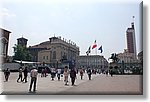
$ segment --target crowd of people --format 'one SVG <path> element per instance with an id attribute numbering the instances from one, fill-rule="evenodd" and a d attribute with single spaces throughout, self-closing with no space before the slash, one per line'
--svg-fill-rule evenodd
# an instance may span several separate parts
<path id="1" fill-rule="evenodd" d="M 77 79 L 77 75 L 79 72 L 80 76 L 80 79 L 83 80 L 85 72 L 86 74 L 87 72 L 88 78 L 90 81 L 91 79 L 92 74 L 94 74 L 98 73 L 97 71 L 93 69 L 91 70 L 92 69 L 87 69 L 87 70 L 80 68 L 81 69 L 69 68 L 66 65 L 64 69 L 57 68 L 59 69 L 53 68 L 51 68 L 50 70 L 51 78 L 51 79 L 53 82 L 56 76 L 59 82 L 62 76 L 64 80 L 64 85 L 70 85 L 68 84 L 69 80 L 69 76 L 70 74 L 71 81 L 71 85 L 74 86 L 75 84 L 75 80 Z M 30 71 L 30 78 L 31 80 L 29 88 L 29 92 L 33 92 L 31 90 L 32 90 L 32 85 L 33 87 L 33 91 L 34 93 L 36 90 L 36 86 L 38 73 L 38 69 L 34 66 L 32 66 L 34 67 L 29 70 L 26 66 L 25 68 L 21 67 L 19 68 L 18 72 L 18 76 L 17 81 L 18 83 L 22 82 L 26 83 L 28 82 L 27 77 L 28 79 L 28 74 Z M 41 78 L 47 77 L 49 73 L 48 74 L 47 68 L 42 68 L 41 73 Z M 5 81 L 7 82 L 10 75 L 10 71 L 8 67 L 5 71 L 4 69 Z"/>

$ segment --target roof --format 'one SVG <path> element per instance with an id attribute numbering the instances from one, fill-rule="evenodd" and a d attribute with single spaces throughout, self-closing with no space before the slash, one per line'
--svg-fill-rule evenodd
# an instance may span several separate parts
<path id="1" fill-rule="evenodd" d="M 23 38 L 18 38 L 17 40 L 21 39 L 28 40 L 28 39 L 21 37 Z"/>
<path id="2" fill-rule="evenodd" d="M 10 31 L 6 30 L 7 29 L 0 28 L 0 30 L 10 33 L 12 33 Z"/>

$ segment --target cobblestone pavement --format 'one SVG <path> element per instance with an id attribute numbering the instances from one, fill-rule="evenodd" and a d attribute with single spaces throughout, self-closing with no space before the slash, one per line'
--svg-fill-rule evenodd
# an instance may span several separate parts
<path id="1" fill-rule="evenodd" d="M 30 81 L 30 77 L 28 75 L 28 82 L 26 83 L 20 82 L 22 83 L 17 83 L 18 73 L 11 73 L 10 77 L 8 82 L 4 82 L 4 78 L 3 73 L 0 73 L 1 75 L 1 88 L 2 94 L 70 94 L 68 95 L 73 94 L 142 94 L 142 76 L 138 75 L 114 75 L 113 77 L 100 74 L 94 75 L 92 75 L 92 80 L 88 80 L 87 74 L 84 74 L 84 78 L 85 79 L 81 80 L 79 75 L 77 75 L 77 80 L 76 78 L 75 86 L 71 86 L 71 82 L 69 77 L 69 85 L 67 86 L 64 85 L 63 77 L 62 76 L 60 81 L 58 81 L 56 77 L 54 81 L 52 81 L 50 75 L 49 75 L 45 78 L 46 77 L 41 78 L 39 73 L 37 83 L 37 89 L 36 93 L 28 93 Z"/>

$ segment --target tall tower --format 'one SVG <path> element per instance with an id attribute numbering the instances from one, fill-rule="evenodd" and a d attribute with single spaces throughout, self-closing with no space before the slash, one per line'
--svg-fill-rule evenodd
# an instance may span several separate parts
<path id="1" fill-rule="evenodd" d="M 27 42 L 28 40 L 22 37 L 23 38 L 18 38 L 17 40 L 17 44 L 23 46 L 23 47 L 27 47 Z"/>
<path id="2" fill-rule="evenodd" d="M 131 23 L 131 28 L 127 28 L 126 34 L 127 38 L 127 45 L 128 53 L 133 53 L 134 55 L 135 60 L 137 58 L 136 51 L 136 40 L 135 35 L 134 22 Z"/>

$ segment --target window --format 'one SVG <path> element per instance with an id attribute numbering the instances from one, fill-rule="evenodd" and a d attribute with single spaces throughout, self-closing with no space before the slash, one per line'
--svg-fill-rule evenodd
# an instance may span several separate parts
<path id="1" fill-rule="evenodd" d="M 56 51 L 53 51 L 53 59 L 56 59 Z"/>
<path id="2" fill-rule="evenodd" d="M 6 38 L 2 38 L 1 40 L 0 38 L 0 54 L 2 55 L 6 55 L 7 46 L 7 42 Z"/>
<path id="3" fill-rule="evenodd" d="M 45 59 L 45 56 L 43 56 L 43 59 Z"/>
<path id="4" fill-rule="evenodd" d="M 50 62 L 52 59 L 52 51 L 50 51 Z"/>
<path id="5" fill-rule="evenodd" d="M 0 53 L 2 56 L 3 53 L 3 48 L 4 50 L 3 46 L 3 43 L 0 42 Z"/>

